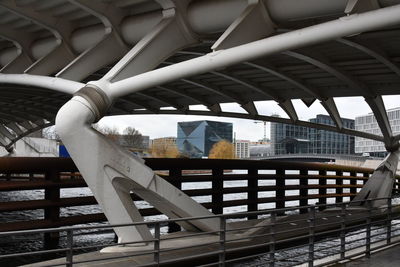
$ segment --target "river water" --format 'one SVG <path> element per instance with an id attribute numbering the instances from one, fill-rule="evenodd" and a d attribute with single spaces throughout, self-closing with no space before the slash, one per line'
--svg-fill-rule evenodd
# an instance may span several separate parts
<path id="1" fill-rule="evenodd" d="M 0 240 L 0 255 L 19 252 L 37 251 L 44 248 L 43 237 L 39 235 L 33 235 L 29 236 L 17 236 L 2 238 Z M 109 231 L 93 233 L 89 231 L 84 232 L 78 232 L 74 239 L 74 246 L 77 247 L 93 245 L 97 246 L 106 245 L 114 243 L 114 233 Z M 29 211 L 9 212 L 0 213 L 0 223 L 13 221 L 14 222 L 41 219 L 43 219 L 44 215 L 42 210 L 33 210 Z M 4 192 L 0 193 L 0 202 L 40 199 L 44 199 L 44 190 L 31 190 L 27 191 Z M 276 254 L 276 258 L 280 260 L 277 265 L 287 266 L 304 260 L 306 256 L 307 248 L 305 245 L 303 248 L 289 249 Z M 67 216 L 102 212 L 98 205 L 90 205 L 88 206 L 70 207 L 61 209 L 61 216 Z M 20 257 L 11 259 L 0 259 L 0 267 L 14 266 L 31 262 L 46 259 L 37 257 Z M 91 190 L 86 188 L 61 189 L 61 197 L 71 197 L 88 196 L 92 195 Z M 321 249 L 320 255 L 326 254 L 326 250 L 332 253 L 332 248 L 338 245 L 339 239 L 333 239 L 315 246 L 317 249 Z M 240 264 L 236 266 L 264 266 L 269 256 L 264 256 Z M 203 182 L 199 183 L 182 183 L 182 189 L 188 189 L 211 188 L 211 182 Z M 224 181 L 224 187 L 238 187 L 247 186 L 247 181 Z M 224 195 L 224 200 L 247 199 L 247 193 Z M 231 207 L 224 208 L 224 213 L 232 213 L 246 211 L 248 206 Z M 211 196 L 193 197 L 197 202 L 211 202 Z M 258 197 L 274 197 L 276 192 L 260 192 Z M 263 209 L 274 208 L 274 203 L 259 204 L 259 209 Z M 276 182 L 269 180 L 259 180 L 259 185 L 274 185 Z M 139 208 L 150 207 L 149 204 L 143 201 L 138 201 L 135 203 Z M 66 240 L 65 234 L 61 234 L 59 246 L 65 248 Z M 144 219 L 148 220 L 165 219 L 165 215 L 147 217 Z M 299 205 L 298 201 L 286 202 L 286 206 L 295 206 Z M 287 180 L 286 184 L 298 184 L 298 179 Z M 298 194 L 297 190 L 286 191 L 286 195 Z M 294 256 L 300 253 L 304 250 L 305 255 L 295 259 Z M 167 227 L 161 228 L 162 234 L 167 233 Z M 363 233 L 348 238 L 358 239 Z M 242 173 L 246 171 L 233 171 L 233 174 Z M 103 223 L 96 223 L 90 225 L 100 225 Z M 314 204 L 317 200 L 308 202 Z M 328 203 L 335 201 L 328 199 Z M 310 183 L 319 182 L 310 180 Z M 270 173 L 268 170 L 263 173 Z M 318 191 L 313 192 L 310 190 L 312 194 Z M 83 250 L 82 252 L 87 251 L 91 250 Z M 382 231 L 378 229 L 375 231 Z"/>

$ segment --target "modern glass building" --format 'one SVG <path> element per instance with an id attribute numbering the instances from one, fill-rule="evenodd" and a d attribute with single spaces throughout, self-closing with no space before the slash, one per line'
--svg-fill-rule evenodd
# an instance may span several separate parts
<path id="1" fill-rule="evenodd" d="M 232 143 L 232 135 L 233 127 L 232 123 L 219 122 L 213 121 L 194 121 L 190 122 L 178 122 L 177 139 L 177 145 L 180 152 L 184 155 L 189 157 L 196 158 L 207 157 L 213 145 L 218 142 L 222 140 L 226 140 Z"/>
<path id="2" fill-rule="evenodd" d="M 355 140 L 354 136 L 351 136 L 334 132 L 309 128 L 310 138 L 311 142 L 310 147 L 310 153 L 317 154 L 355 154 Z M 325 115 L 317 115 L 316 118 L 310 119 L 310 122 L 322 124 L 332 125 L 334 126 L 335 124 L 329 116 Z M 351 119 L 342 118 L 343 128 L 355 129 L 355 121 Z"/>
<path id="3" fill-rule="evenodd" d="M 378 141 L 371 140 L 359 137 L 355 137 L 355 152 L 359 154 L 368 154 L 369 156 L 384 157 L 387 153 L 383 143 Z M 369 112 L 369 114 L 357 117 L 356 116 L 355 123 L 355 129 L 361 131 L 378 135 L 382 135 L 381 131 L 373 114 Z M 400 134 L 400 108 L 388 109 L 387 113 L 392 130 L 393 134 Z"/>
<path id="4" fill-rule="evenodd" d="M 293 125 L 275 123 L 271 123 L 271 138 L 272 152 L 274 155 L 287 154 L 296 154 L 300 153 L 313 154 L 354 154 L 354 147 L 355 141 L 354 137 L 343 134 L 328 131 Z M 318 114 L 316 118 L 310 119 L 310 122 L 331 125 L 335 125 L 330 116 Z M 355 129 L 354 120 L 342 118 L 343 126 L 347 128 Z"/>
<path id="5" fill-rule="evenodd" d="M 309 153 L 309 142 L 310 144 L 309 135 L 309 129 L 305 127 L 294 125 L 275 123 L 271 122 L 271 139 L 272 153 L 273 155 L 303 153 Z"/>

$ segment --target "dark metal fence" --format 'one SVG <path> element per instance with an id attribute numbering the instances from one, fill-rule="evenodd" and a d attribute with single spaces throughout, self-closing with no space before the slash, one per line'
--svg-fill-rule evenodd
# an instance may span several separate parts
<path id="1" fill-rule="evenodd" d="M 326 204 L 328 198 L 332 202 L 340 202 L 351 199 L 366 181 L 373 170 L 364 168 L 311 163 L 239 160 L 162 159 L 146 159 L 146 164 L 170 182 L 192 197 L 204 197 L 202 204 L 216 214 L 222 214 L 225 208 L 242 206 L 242 210 L 257 211 L 264 204 L 266 208 L 273 207 L 280 209 L 292 205 L 306 206 L 310 203 Z M 83 196 L 70 198 L 60 197 L 60 190 L 67 188 L 86 187 L 86 184 L 79 174 L 71 159 L 55 158 L 0 158 L 0 192 L 41 189 L 45 190 L 44 199 L 34 199 L 26 201 L 10 201 L 0 203 L 0 212 L 7 212 L 40 209 L 44 209 L 44 219 L 31 221 L 0 223 L 0 231 L 22 230 L 65 226 L 86 223 L 105 221 L 105 216 L 101 213 L 76 215 L 60 217 L 60 208 L 98 204 L 93 196 Z M 161 214 L 155 208 L 143 208 L 139 210 L 143 216 L 148 216 Z M 186 183 L 199 183 L 195 189 L 184 189 Z M 393 188 L 395 194 L 399 191 L 399 176 Z M 235 199 L 225 197 L 234 194 L 243 196 Z M 141 199 L 132 193 L 132 200 L 137 201 Z M 236 182 L 234 186 L 225 185 L 230 182 Z"/>
<path id="2" fill-rule="evenodd" d="M 56 261 L 40 263 L 40 266 L 71 266 L 82 263 L 96 262 L 105 264 L 118 259 L 121 264 L 128 259 L 130 266 L 144 266 L 186 264 L 190 266 L 223 266 L 241 262 L 257 262 L 262 265 L 277 266 L 292 266 L 305 263 L 309 266 L 322 266 L 360 256 L 369 257 L 375 251 L 400 242 L 400 211 L 396 205 L 392 205 L 392 200 L 387 198 L 387 205 L 380 208 L 355 208 L 346 203 L 312 205 L 234 214 L 216 215 L 212 217 L 220 218 L 220 230 L 213 232 L 183 232 L 179 235 L 168 235 L 162 234 L 162 228 L 167 224 L 173 222 L 204 219 L 210 217 L 201 217 L 143 222 L 126 225 L 111 225 L 16 231 L 0 233 L 0 239 L 9 236 L 26 236 L 48 233 L 58 233 L 65 236 L 66 240 L 63 247 L 54 249 L 31 252 L 0 255 L 0 260 L 15 257 L 30 257 L 34 255 L 57 253 L 64 256 Z M 77 254 L 91 248 L 99 249 L 105 246 L 80 246 L 75 243 L 76 232 L 91 231 L 93 235 L 113 227 L 131 227 L 135 225 L 146 225 L 153 229 L 153 238 L 138 242 L 113 244 L 120 249 L 145 243 L 146 247 L 137 247 L 131 251 L 115 252 L 111 254 L 105 253 Z M 233 222 L 232 218 L 253 216 L 268 221 L 264 224 L 260 223 L 251 225 L 241 222 Z M 379 199 L 369 199 L 366 206 L 372 207 L 372 203 Z M 290 216 L 277 216 L 285 212 L 290 213 L 298 213 Z M 307 214 L 299 214 L 299 210 L 307 210 Z M 182 240 L 181 246 L 176 244 L 175 240 Z M 317 212 L 322 206 L 325 212 Z M 193 241 L 187 242 L 188 237 Z M 175 244 L 169 247 L 169 243 Z"/>

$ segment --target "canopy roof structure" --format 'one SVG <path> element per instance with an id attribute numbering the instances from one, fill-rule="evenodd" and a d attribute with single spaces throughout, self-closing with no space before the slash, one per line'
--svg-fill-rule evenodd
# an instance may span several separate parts
<path id="1" fill-rule="evenodd" d="M 396 95 L 400 93 L 400 0 L 218 0 L 97 0 L 0 0 L 0 145 L 9 148 L 20 138 L 34 131 L 53 124 L 58 110 L 77 91 L 92 81 L 97 85 L 107 84 L 103 90 L 113 102 L 106 115 L 139 114 L 188 114 L 235 117 L 289 123 L 341 132 L 385 142 L 388 149 L 399 140 L 400 136 L 393 136 L 382 99 L 382 95 Z M 363 96 L 373 111 L 382 131 L 382 136 L 364 133 L 343 128 L 334 97 Z M 319 125 L 299 120 L 292 99 L 301 99 L 308 105 L 319 100 L 335 122 L 337 126 Z M 289 119 L 259 115 L 254 101 L 275 100 L 288 115 Z M 232 102 L 240 104 L 247 113 L 223 112 L 219 104 Z M 190 105 L 205 105 L 208 110 L 191 110 Z M 218 63 L 222 57 L 227 58 L 223 64 Z"/>

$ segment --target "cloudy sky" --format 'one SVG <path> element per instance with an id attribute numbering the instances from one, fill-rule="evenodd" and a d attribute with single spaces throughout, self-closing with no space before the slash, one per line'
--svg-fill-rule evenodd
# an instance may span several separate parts
<path id="1" fill-rule="evenodd" d="M 156 138 L 168 136 L 177 136 L 177 122 L 184 121 L 207 120 L 230 122 L 233 123 L 233 129 L 236 135 L 236 139 L 242 139 L 254 141 L 263 138 L 263 123 L 257 124 L 252 120 L 227 118 L 223 117 L 200 116 L 182 115 L 127 115 L 123 116 L 119 116 L 105 117 L 99 122 L 100 126 L 104 126 L 115 127 L 122 132 L 123 129 L 130 126 L 140 131 L 143 135 L 147 135 L 151 138 Z M 364 115 L 372 111 L 361 97 L 347 97 L 345 98 L 336 98 L 335 101 L 342 117 L 354 119 L 357 116 Z M 314 117 L 318 114 L 328 114 L 317 100 L 310 108 L 303 104 L 301 100 L 294 100 L 293 102 L 298 114 L 299 118 L 303 120 L 307 120 Z M 263 115 L 267 115 L 278 114 L 282 117 L 287 117 L 277 104 L 272 101 L 261 101 L 255 103 L 259 113 Z M 400 96 L 384 96 L 383 98 L 387 109 L 395 108 L 400 106 Z M 223 111 L 244 112 L 237 104 L 221 104 Z M 269 123 L 267 123 L 267 138 L 270 134 Z M 192 109 L 202 109 L 205 107 L 197 106 L 193 106 Z"/>

